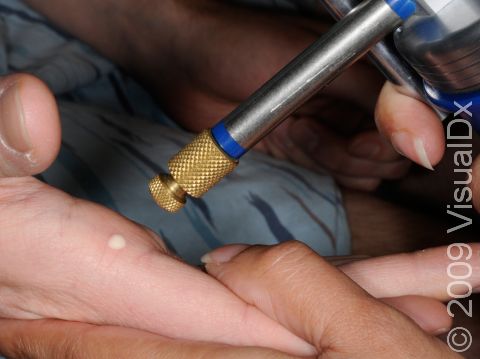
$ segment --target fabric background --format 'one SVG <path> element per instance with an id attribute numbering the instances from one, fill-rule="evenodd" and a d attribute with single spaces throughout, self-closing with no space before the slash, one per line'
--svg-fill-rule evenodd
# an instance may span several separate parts
<path id="1" fill-rule="evenodd" d="M 350 251 L 350 237 L 340 192 L 327 174 L 314 173 L 288 163 L 257 153 L 250 153 L 242 160 L 238 170 L 202 199 L 191 201 L 183 211 L 176 215 L 167 214 L 155 206 L 148 193 L 147 182 L 157 171 L 163 171 L 169 158 L 192 138 L 191 134 L 180 129 L 166 117 L 148 94 L 134 81 L 88 47 L 51 25 L 43 18 L 16 0 L 0 0 L 0 69 L 2 74 L 20 71 L 32 73 L 45 81 L 58 97 L 62 115 L 63 145 L 58 159 L 52 167 L 41 176 L 43 180 L 76 196 L 98 202 L 152 228 L 163 236 L 177 253 L 191 263 L 197 263 L 203 253 L 220 245 L 239 242 L 272 244 L 295 238 L 304 242 L 323 255 L 344 255 Z"/>

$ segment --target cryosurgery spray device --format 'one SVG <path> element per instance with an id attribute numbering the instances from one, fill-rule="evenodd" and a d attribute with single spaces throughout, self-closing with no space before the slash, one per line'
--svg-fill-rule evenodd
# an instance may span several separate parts
<path id="1" fill-rule="evenodd" d="M 235 169 L 241 157 L 302 105 L 324 88 L 343 71 L 368 52 L 371 59 L 387 79 L 397 84 L 402 91 L 431 105 L 442 120 L 449 113 L 458 111 L 459 107 L 468 105 L 473 118 L 469 118 L 480 132 L 480 0 L 343 0 L 310 0 L 314 7 L 321 2 L 338 21 L 334 27 L 308 48 L 224 119 L 211 129 L 204 131 L 169 161 L 170 174 L 159 174 L 150 183 L 150 191 L 158 205 L 169 212 L 176 212 L 184 206 L 188 196 L 200 197 Z"/>

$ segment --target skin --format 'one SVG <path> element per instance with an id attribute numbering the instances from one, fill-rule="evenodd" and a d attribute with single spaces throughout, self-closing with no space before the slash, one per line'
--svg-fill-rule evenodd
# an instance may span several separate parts
<path id="1" fill-rule="evenodd" d="M 420 310 L 423 315 L 430 312 L 430 324 L 436 321 L 437 331 L 427 330 L 428 321 L 421 321 L 423 329 L 431 333 L 438 333 L 438 325 L 450 325 L 449 320 L 445 315 L 445 307 L 431 298 L 445 299 L 441 289 L 442 279 L 434 282 L 425 276 L 412 281 L 408 271 L 425 267 L 444 265 L 439 254 L 444 253 L 445 248 L 434 249 L 420 253 L 365 260 L 343 259 L 339 270 L 298 242 L 289 242 L 273 247 L 234 245 L 219 249 L 205 257 L 207 271 L 240 297 L 315 346 L 317 353 L 310 358 L 395 358 L 418 357 L 429 359 L 459 358 L 440 341 L 419 328 Z M 125 328 L 53 321 L 36 321 L 31 323 L 13 320 L 1 320 L 0 325 L 0 351 L 13 358 L 47 359 L 71 357 L 119 358 L 130 357 L 153 358 L 298 358 L 275 351 L 262 348 L 246 347 L 242 348 L 213 344 L 166 339 L 153 334 Z M 395 294 L 403 294 L 409 291 L 416 293 L 424 285 L 421 295 L 429 294 L 432 298 L 415 296 L 391 298 L 378 301 L 371 296 L 388 296 L 394 294 L 387 285 L 372 286 L 372 276 L 366 274 L 375 269 L 380 278 L 399 279 Z M 417 324 L 398 311 L 394 307 L 408 314 L 416 313 Z M 369 287 L 368 293 L 357 285 Z M 438 287 L 434 289 L 430 283 L 439 283 Z M 480 284 L 479 278 L 475 278 L 476 286 Z M 345 274 L 355 279 L 351 280 Z"/>

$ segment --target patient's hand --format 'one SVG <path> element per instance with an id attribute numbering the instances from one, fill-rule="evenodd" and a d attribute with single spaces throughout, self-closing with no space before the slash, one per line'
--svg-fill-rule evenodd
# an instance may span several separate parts
<path id="1" fill-rule="evenodd" d="M 53 97 L 41 82 L 29 76 L 15 75 L 0 81 L 0 317 L 22 319 L 53 318 L 99 324 L 109 324 L 142 329 L 169 337 L 241 345 L 260 345 L 298 354 L 310 352 L 311 347 L 256 309 L 246 304 L 213 278 L 169 255 L 160 238 L 150 231 L 103 207 L 71 197 L 30 177 L 20 177 L 40 172 L 50 164 L 59 148 L 60 132 L 56 107 Z"/>

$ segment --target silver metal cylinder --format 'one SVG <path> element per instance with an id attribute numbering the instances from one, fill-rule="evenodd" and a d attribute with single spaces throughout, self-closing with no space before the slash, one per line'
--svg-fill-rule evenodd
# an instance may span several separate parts
<path id="1" fill-rule="evenodd" d="M 388 37 L 373 46 L 368 55 L 375 66 L 382 72 L 386 79 L 400 87 L 401 91 L 405 94 L 423 101 L 428 102 L 424 93 L 423 80 L 415 71 L 401 56 L 398 52 L 391 37 Z M 346 16 L 360 2 L 357 0 L 321 0 L 327 9 L 334 18 L 339 20 Z"/>
<path id="2" fill-rule="evenodd" d="M 309 99 L 326 86 L 334 79 L 347 67 L 352 64 L 362 56 L 376 43 L 401 24 L 402 20 L 384 0 L 367 0 L 358 6 L 338 23 L 327 33 L 294 60 L 224 120 L 225 126 L 234 140 L 246 149 L 250 149 L 259 141 Z"/>
<path id="3" fill-rule="evenodd" d="M 439 118 L 442 122 L 448 115 L 432 105 L 425 91 L 423 79 L 399 53 L 392 37 L 388 37 L 375 44 L 368 54 L 370 60 L 385 77 L 389 81 L 398 86 L 398 90 L 405 95 L 415 98 L 431 106 Z M 316 0 L 322 1 L 332 16 L 338 20 L 345 16 L 358 4 L 358 0 Z"/>
<path id="4" fill-rule="evenodd" d="M 411 97 L 413 97 L 430 105 L 440 119 L 444 120 L 448 115 L 432 105 L 425 91 L 423 79 L 411 66 L 398 51 L 395 45 L 393 38 L 390 36 L 382 40 L 372 47 L 368 55 L 369 59 L 385 77 L 389 81 L 395 84 L 400 92 Z M 338 20 L 345 16 L 358 4 L 359 0 L 316 0 L 323 3 L 332 16 Z"/>
<path id="5" fill-rule="evenodd" d="M 424 12 L 413 17 L 395 35 L 395 40 L 398 48 L 408 61 L 430 86 L 438 90 L 449 93 L 466 93 L 480 90 L 480 0 L 422 0 L 418 3 L 424 8 Z"/>

